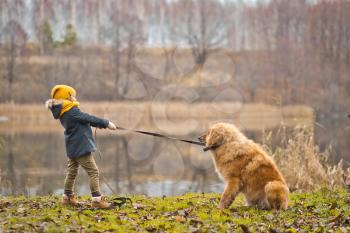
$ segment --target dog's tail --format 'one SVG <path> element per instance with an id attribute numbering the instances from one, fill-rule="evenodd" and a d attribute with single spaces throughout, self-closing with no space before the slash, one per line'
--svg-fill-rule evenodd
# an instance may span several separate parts
<path id="1" fill-rule="evenodd" d="M 266 184 L 265 187 L 266 198 L 270 207 L 270 208 L 278 210 L 280 209 L 284 209 L 285 210 L 288 206 L 288 200 L 289 190 L 285 183 L 284 183 L 280 181 L 271 181 Z"/>

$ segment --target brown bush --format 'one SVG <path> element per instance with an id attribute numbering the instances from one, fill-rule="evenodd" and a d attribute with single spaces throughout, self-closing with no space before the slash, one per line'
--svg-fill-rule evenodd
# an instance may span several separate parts
<path id="1" fill-rule="evenodd" d="M 346 168 L 341 159 L 337 164 L 331 164 L 327 161 L 330 157 L 332 149 L 330 145 L 326 150 L 321 152 L 318 147 L 314 143 L 314 136 L 312 128 L 303 126 L 299 126 L 294 129 L 291 134 L 287 132 L 286 128 L 282 125 L 278 133 L 282 134 L 280 146 L 273 148 L 271 147 L 272 134 L 270 133 L 264 136 L 265 147 L 274 158 L 285 178 L 291 191 L 297 190 L 306 191 L 314 190 L 326 186 L 333 189 L 339 187 L 343 187 L 349 184 L 350 178 L 350 167 Z"/>

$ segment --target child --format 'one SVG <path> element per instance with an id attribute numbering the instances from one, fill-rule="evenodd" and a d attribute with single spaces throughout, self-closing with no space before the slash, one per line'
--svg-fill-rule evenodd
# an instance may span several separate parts
<path id="1" fill-rule="evenodd" d="M 100 192 L 99 179 L 99 172 L 96 164 L 91 152 L 96 151 L 96 146 L 92 135 L 92 131 L 90 126 L 100 128 L 107 128 L 112 130 L 116 130 L 116 126 L 110 121 L 96 117 L 80 111 L 79 104 L 76 99 L 76 91 L 72 87 L 64 85 L 55 85 L 51 92 L 51 99 L 46 101 L 46 105 L 52 112 L 54 118 L 59 119 L 62 125 L 65 129 L 64 133 L 66 150 L 68 158 L 67 172 L 64 184 L 63 204 L 77 205 L 78 203 L 73 191 L 75 179 L 78 173 L 79 165 L 82 166 L 89 176 L 89 182 L 92 198 L 92 207 L 99 208 L 106 208 L 111 207 L 109 203 L 105 201 Z"/>

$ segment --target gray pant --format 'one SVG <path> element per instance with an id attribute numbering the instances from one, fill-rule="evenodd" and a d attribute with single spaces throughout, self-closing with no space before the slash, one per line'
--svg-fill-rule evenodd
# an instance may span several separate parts
<path id="1" fill-rule="evenodd" d="M 75 182 L 76 176 L 78 175 L 78 171 L 79 165 L 83 167 L 83 168 L 87 173 L 89 177 L 89 182 L 91 193 L 95 196 L 96 194 L 100 194 L 99 175 L 99 171 L 95 161 L 94 158 L 90 152 L 89 154 L 82 156 L 78 158 L 70 159 L 69 157 L 67 167 L 67 172 L 64 184 L 64 188 L 65 192 L 70 191 L 73 193 L 73 190 Z"/>

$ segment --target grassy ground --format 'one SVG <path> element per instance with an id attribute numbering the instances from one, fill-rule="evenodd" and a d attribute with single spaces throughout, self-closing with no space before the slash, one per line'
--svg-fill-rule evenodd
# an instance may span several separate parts
<path id="1" fill-rule="evenodd" d="M 325 188 L 317 192 L 290 195 L 291 202 L 288 210 L 279 212 L 259 210 L 249 207 L 243 207 L 243 198 L 239 196 L 229 210 L 219 211 L 216 207 L 219 200 L 219 194 L 187 194 L 183 196 L 150 198 L 143 196 L 131 196 L 133 204 L 127 204 L 111 210 L 98 210 L 92 209 L 88 206 L 77 208 L 65 207 L 60 204 L 60 197 L 56 196 L 32 197 L 2 197 L 0 204 L 0 232 L 271 232 L 350 232 L 350 194 L 348 190 L 342 190 L 330 191 Z"/>

